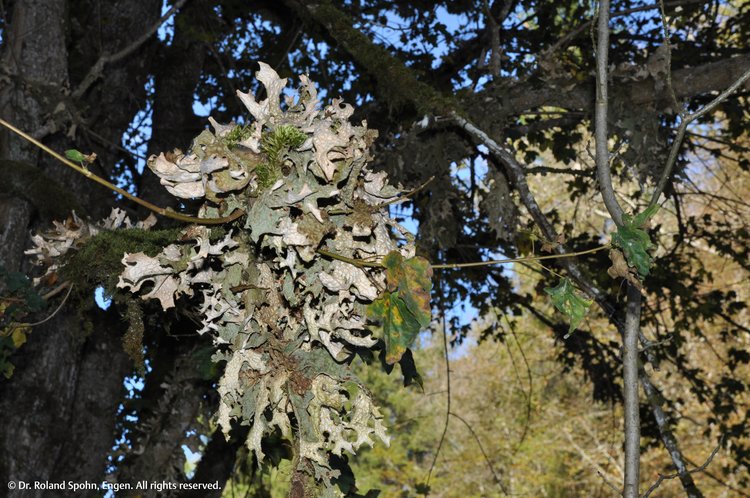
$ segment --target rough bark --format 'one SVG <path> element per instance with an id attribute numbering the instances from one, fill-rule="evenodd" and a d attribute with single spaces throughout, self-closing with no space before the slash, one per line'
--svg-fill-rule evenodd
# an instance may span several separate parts
<path id="1" fill-rule="evenodd" d="M 87 316 L 93 326 L 93 332 L 85 334 L 71 300 L 52 321 L 33 329 L 28 341 L 12 358 L 17 370 L 11 380 L 0 382 L 0 412 L 7 430 L 0 433 L 0 474 L 9 479 L 99 481 L 104 477 L 108 454 L 113 444 L 117 408 L 121 400 L 123 376 L 132 366 L 121 348 L 122 321 L 113 313 L 96 312 Z M 54 112 L 62 105 L 76 118 L 95 108 L 98 114 L 84 120 L 108 140 L 117 143 L 132 115 L 132 108 L 122 102 L 123 89 L 133 85 L 138 66 L 122 64 L 100 82 L 100 90 L 86 95 L 83 102 L 67 102 L 65 95 L 70 79 L 68 34 L 77 29 L 67 23 L 68 6 L 63 0 L 19 0 L 13 3 L 7 20 L 1 63 L 11 83 L 0 88 L 0 115 L 31 133 L 44 128 L 54 119 L 64 123 L 71 114 Z M 0 142 L 0 156 L 24 162 L 43 171 L 51 182 L 70 193 L 86 213 L 96 217 L 108 211 L 113 198 L 106 190 L 93 187 L 87 180 L 52 161 L 32 146 L 4 132 Z M 12 270 L 23 269 L 23 254 L 30 231 L 41 227 L 37 211 L 26 195 L 10 192 L 0 197 L 0 263 Z M 101 50 L 108 43 L 125 43 L 140 32 L 139 25 L 159 13 L 160 2 L 152 0 L 148 2 L 130 2 L 140 12 L 128 11 L 120 3 L 104 6 L 113 10 L 87 24 L 90 31 L 102 33 Z M 46 136 L 45 143 L 58 150 L 77 146 L 63 131 Z M 68 214 L 51 199 L 47 199 L 62 219 Z M 88 58 L 77 53 L 77 60 L 85 65 L 95 54 Z M 81 1 L 74 7 L 86 8 Z"/>

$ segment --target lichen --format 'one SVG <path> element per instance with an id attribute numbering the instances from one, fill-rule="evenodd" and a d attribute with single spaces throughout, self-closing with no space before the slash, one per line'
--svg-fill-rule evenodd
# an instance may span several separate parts
<path id="1" fill-rule="evenodd" d="M 234 420 L 249 427 L 246 444 L 261 463 L 264 459 L 262 439 L 280 434 L 293 444 L 295 485 L 316 482 L 321 496 L 338 496 L 336 457 L 356 453 L 363 446 L 387 441 L 384 419 L 369 392 L 348 366 L 356 351 L 376 347 L 380 339 L 367 322 L 366 309 L 386 286 L 384 270 L 378 265 L 354 265 L 350 261 L 378 261 L 387 256 L 414 257 L 413 238 L 404 243 L 395 236 L 406 232 L 389 217 L 387 206 L 401 191 L 388 183 L 385 173 L 372 173 L 367 165 L 374 132 L 350 122 L 354 108 L 336 99 L 320 110 L 316 87 L 302 75 L 296 98 L 288 97 L 282 108 L 282 94 L 286 81 L 263 63 L 257 77 L 265 87 L 266 98 L 259 103 L 251 93 L 238 93 L 255 120 L 241 129 L 210 120 L 215 131 L 204 130 L 194 141 L 190 150 L 152 156 L 147 163 L 171 194 L 203 200 L 198 216 L 211 217 L 237 209 L 246 210 L 245 218 L 219 229 L 192 225 L 177 231 L 109 230 L 116 224 L 92 225 L 76 220 L 69 224 L 57 224 L 52 239 L 36 235 L 34 255 L 53 262 L 62 258 L 64 277 L 86 284 L 103 282 L 108 292 L 128 292 L 144 301 L 156 300 L 164 310 L 181 305 L 191 306 L 203 325 L 199 332 L 213 336 L 215 350 L 212 359 L 226 365 L 217 386 L 221 401 L 217 417 L 219 425 L 227 435 Z M 138 360 L 143 330 L 138 309 L 127 304 L 130 329 L 125 339 L 128 350 Z M 248 150 L 253 161 L 236 160 L 232 153 Z"/>

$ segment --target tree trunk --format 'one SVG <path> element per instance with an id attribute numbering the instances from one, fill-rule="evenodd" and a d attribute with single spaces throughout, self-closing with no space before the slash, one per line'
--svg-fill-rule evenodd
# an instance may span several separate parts
<path id="1" fill-rule="evenodd" d="M 101 481 L 105 474 L 108 454 L 114 444 L 116 415 L 123 393 L 123 378 L 132 367 L 120 344 L 123 326 L 117 313 L 96 311 L 86 316 L 94 331 L 87 335 L 71 299 L 51 321 L 34 328 L 27 341 L 11 359 L 16 366 L 12 379 L 0 381 L 0 412 L 7 430 L 0 433 L 0 476 L 9 480 L 41 481 L 46 480 Z M 118 143 L 135 110 L 143 104 L 142 88 L 148 69 L 134 60 L 105 70 L 105 77 L 79 102 L 70 102 L 68 84 L 90 68 L 101 54 L 137 37 L 145 25 L 159 17 L 160 2 L 154 0 L 103 5 L 99 2 L 65 2 L 61 0 L 18 0 L 10 4 L 1 59 L 11 83 L 0 89 L 0 116 L 30 133 L 41 130 L 45 143 L 56 150 L 73 147 L 86 149 L 69 138 L 71 115 L 79 131 L 86 126 L 93 129 L 108 142 Z M 111 194 L 47 157 L 31 145 L 3 131 L 0 140 L 0 157 L 23 161 L 41 168 L 49 178 L 73 195 L 86 213 L 97 219 L 113 205 Z M 16 195 L 2 195 L 0 205 L 0 264 L 13 271 L 29 268 L 23 262 L 23 252 L 29 241 L 29 231 L 43 229 L 47 221 L 40 219 L 31 203 Z M 66 17 L 76 9 L 86 9 L 93 14 L 90 23 L 82 26 L 79 18 Z M 69 49 L 75 53 L 78 66 L 70 67 Z M 42 491 L 16 492 L 20 496 L 39 496 Z M 103 158 L 112 157 L 107 148 L 96 152 Z M 111 172 L 111 163 L 105 162 L 104 174 Z M 60 211 L 54 217 L 65 218 L 69 213 Z M 78 40 L 68 46 L 67 37 Z M 89 50 L 82 52 L 77 42 Z M 81 33 L 88 34 L 81 44 Z"/>

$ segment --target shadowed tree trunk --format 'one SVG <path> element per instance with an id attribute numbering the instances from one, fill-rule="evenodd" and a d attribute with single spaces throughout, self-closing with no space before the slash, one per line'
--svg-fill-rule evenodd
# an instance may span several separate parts
<path id="1" fill-rule="evenodd" d="M 43 141 L 57 151 L 73 147 L 83 150 L 96 150 L 106 166 L 104 173 L 111 171 L 111 144 L 117 144 L 135 112 L 143 103 L 146 68 L 137 56 L 105 71 L 104 77 L 78 102 L 70 101 L 68 88 L 75 85 L 103 53 L 117 50 L 137 37 L 147 25 L 159 17 L 160 1 L 116 2 L 104 5 L 100 2 L 65 2 L 61 0 L 19 0 L 5 4 L 7 16 L 1 58 L 10 83 L 0 88 L 0 116 L 31 133 L 41 130 Z M 0 434 L 0 475 L 7 479 L 101 481 L 106 470 L 107 456 L 113 445 L 117 410 L 122 398 L 124 376 L 133 366 L 121 347 L 122 322 L 116 313 L 98 311 L 86 314 L 91 326 L 86 328 L 77 315 L 73 299 L 52 320 L 33 329 L 27 343 L 11 358 L 16 367 L 12 382 L 0 381 L 0 412 L 7 430 Z M 110 193 L 52 160 L 31 145 L 3 131 L 0 146 L 0 156 L 22 161 L 44 170 L 49 179 L 73 195 L 86 214 L 99 219 L 113 204 Z M 28 269 L 22 262 L 29 231 L 39 228 L 49 221 L 40 219 L 37 208 L 19 196 L 4 195 L 0 200 L 0 265 L 12 271 Z M 78 132 L 90 127 L 110 146 L 98 148 L 81 140 L 68 125 L 58 126 L 72 118 Z M 91 14 L 85 25 L 70 25 L 68 14 L 80 9 Z M 56 218 L 66 218 L 68 212 L 53 212 Z"/>

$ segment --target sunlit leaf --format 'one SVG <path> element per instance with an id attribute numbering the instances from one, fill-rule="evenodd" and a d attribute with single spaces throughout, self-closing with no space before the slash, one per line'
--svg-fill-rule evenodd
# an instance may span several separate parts
<path id="1" fill-rule="evenodd" d="M 407 308 L 423 328 L 429 327 L 431 319 L 430 294 L 432 287 L 432 269 L 426 258 L 416 257 L 407 260 L 397 251 L 391 251 L 382 261 L 386 269 L 386 275 L 388 290 L 392 292 L 397 291 L 405 303 Z"/>
<path id="2" fill-rule="evenodd" d="M 27 338 L 27 333 L 31 330 L 27 327 L 15 327 L 11 335 L 12 340 L 15 347 L 18 348 L 26 342 Z"/>
<path id="3" fill-rule="evenodd" d="M 390 293 L 386 291 L 382 297 L 377 299 L 370 304 L 367 309 L 368 318 L 381 324 L 386 347 L 386 363 L 391 364 L 398 362 L 414 340 L 421 329 L 420 323 L 409 310 L 405 302 L 400 296 L 398 291 Z"/>
<path id="4" fill-rule="evenodd" d="M 85 162 L 86 160 L 86 155 L 85 155 L 79 151 L 74 149 L 70 149 L 65 151 L 65 156 L 72 161 L 79 162 Z"/>
<path id="5" fill-rule="evenodd" d="M 658 210 L 658 206 L 656 205 L 647 208 L 644 212 L 633 217 L 626 215 L 624 217 L 624 224 L 618 227 L 617 231 L 612 234 L 612 244 L 621 248 L 630 266 L 635 267 L 641 277 L 648 275 L 653 259 L 649 252 L 653 245 L 648 234 L 643 227 L 650 217 Z"/>
<path id="6" fill-rule="evenodd" d="M 545 288 L 545 292 L 549 295 L 556 309 L 565 315 L 568 319 L 570 324 L 568 334 L 572 333 L 578 326 L 585 316 L 588 309 L 593 301 L 582 298 L 575 292 L 575 288 L 568 278 L 563 278 L 557 286 L 553 288 Z"/>

